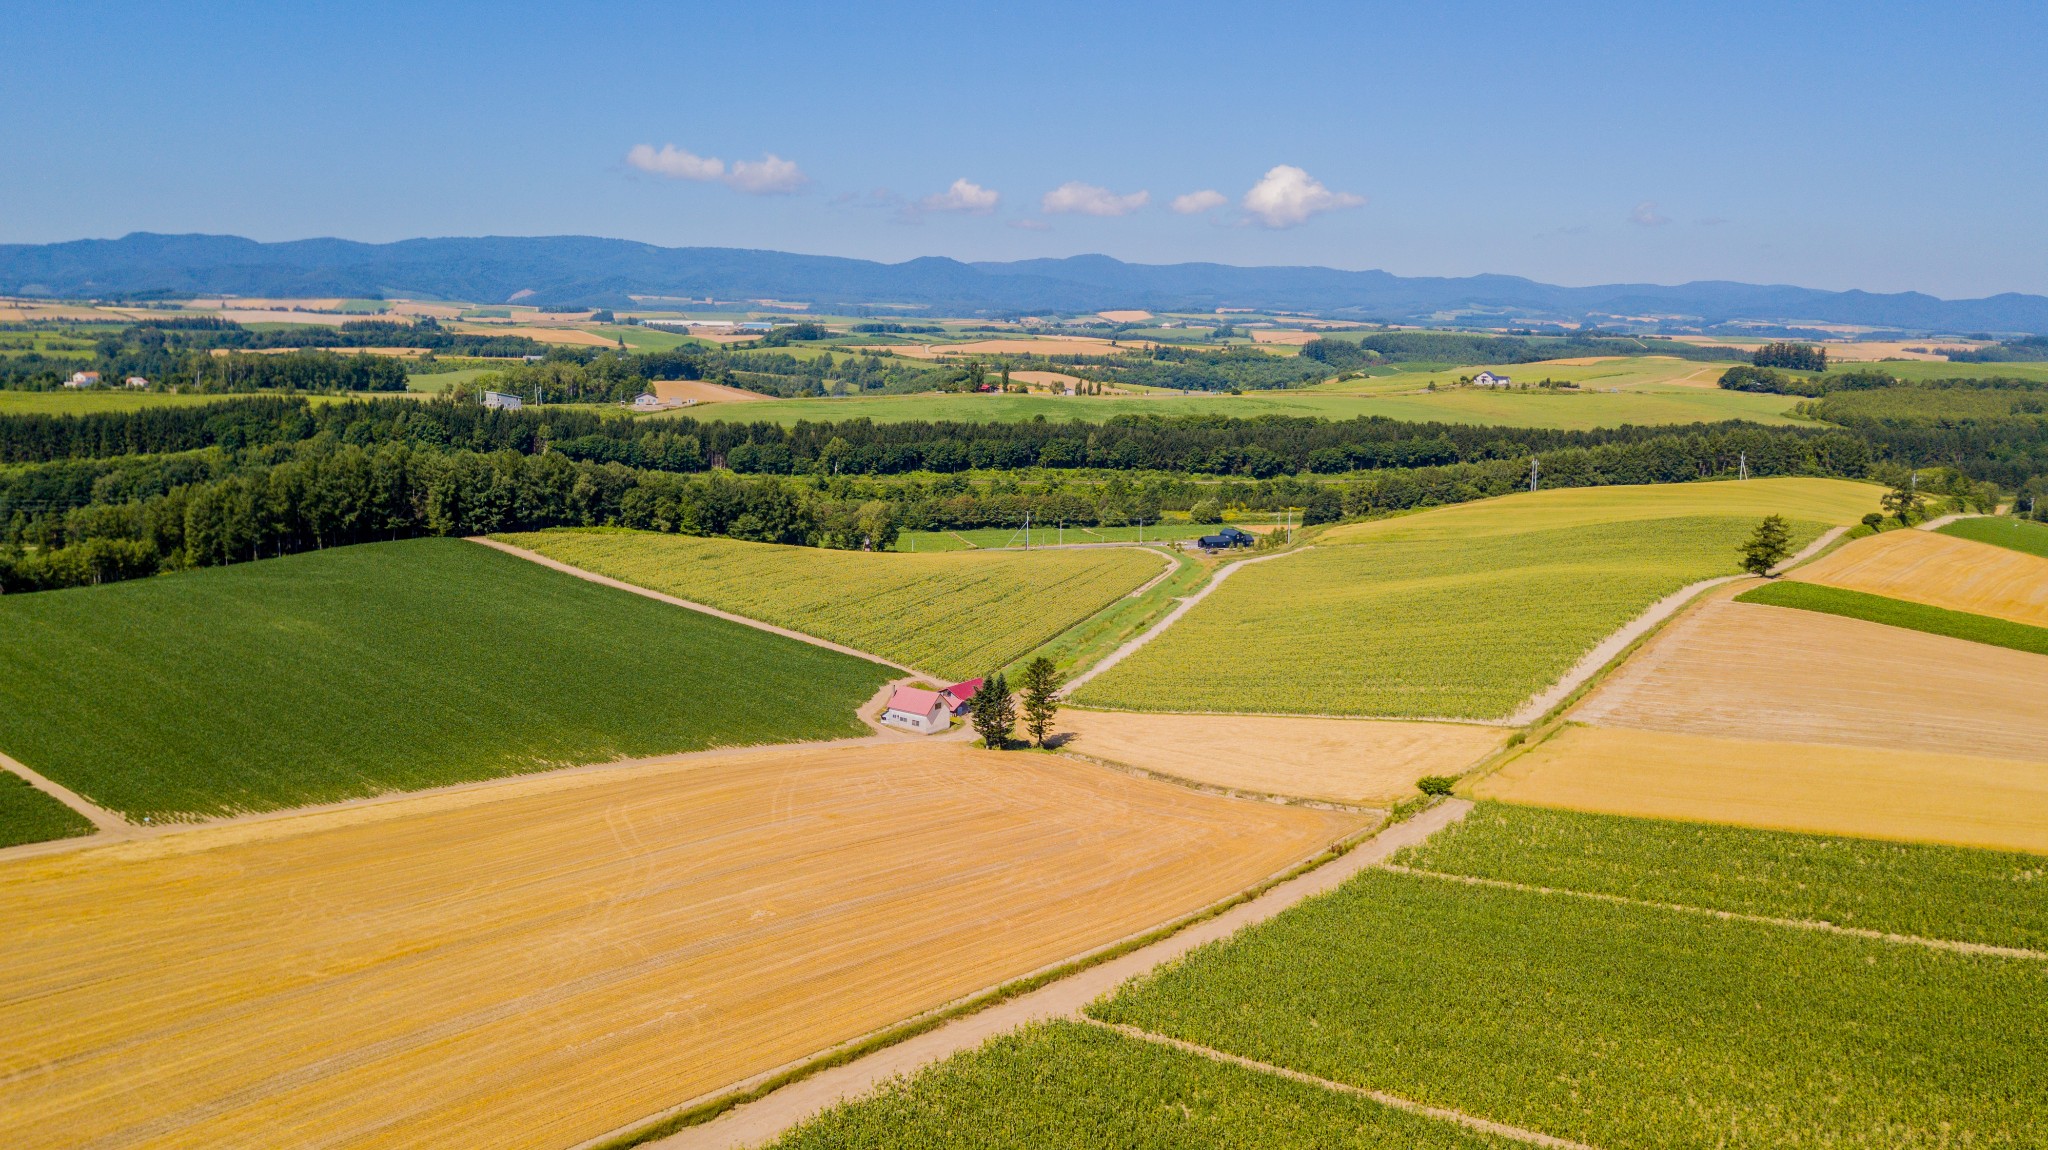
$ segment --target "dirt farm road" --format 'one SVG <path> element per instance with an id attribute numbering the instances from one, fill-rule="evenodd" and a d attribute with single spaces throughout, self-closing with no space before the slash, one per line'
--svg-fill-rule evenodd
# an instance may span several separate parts
<path id="1" fill-rule="evenodd" d="M 1068 682 L 1062 692 L 1068 695 L 1098 675 L 1109 669 L 1162 634 L 1215 589 L 1236 570 L 1249 564 L 1269 561 L 1312 550 L 1312 545 L 1295 551 L 1244 559 L 1227 565 L 1218 570 L 1211 580 L 1193 594 L 1181 599 L 1178 606 L 1150 629 L 1119 647 L 1087 671 Z"/>
<path id="2" fill-rule="evenodd" d="M 1749 576 L 1736 575 L 1720 577 L 1693 583 L 1659 600 L 1640 615 L 1604 639 L 1579 660 L 1558 682 L 1528 700 L 1501 725 L 1522 728 L 1536 722 L 1583 684 L 1630 645 L 1708 590 Z M 1824 533 L 1801 551 L 1772 568 L 1772 574 L 1780 574 L 1817 555 L 1842 536 L 1849 528 L 1837 526 Z"/>
<path id="3" fill-rule="evenodd" d="M 940 1060 L 977 1047 L 989 1039 L 1035 1021 L 1078 1017 L 1083 1008 L 1132 977 L 1140 976 L 1203 945 L 1265 921 L 1308 898 L 1330 891 L 1369 867 L 1379 865 L 1401 848 L 1422 842 L 1437 831 L 1465 817 L 1473 804 L 1454 798 L 1379 833 L 1330 863 L 1281 883 L 1249 901 L 1159 941 L 1046 986 L 793 1083 L 704 1123 L 650 1144 L 663 1150 L 731 1150 L 762 1145 L 833 1105 L 867 1094 L 896 1076 L 907 1075 Z M 720 1094 L 750 1088 L 743 1081 Z"/>

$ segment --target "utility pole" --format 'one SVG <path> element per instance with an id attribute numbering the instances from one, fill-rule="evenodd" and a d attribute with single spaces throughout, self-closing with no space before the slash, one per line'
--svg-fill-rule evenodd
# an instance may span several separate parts
<path id="1" fill-rule="evenodd" d="M 1024 548 L 1028 551 L 1030 548 L 1030 511 L 1027 509 L 1024 520 Z"/>
<path id="2" fill-rule="evenodd" d="M 1532 493 L 1538 490 L 1539 478 L 1539 466 L 1537 457 L 1532 455 L 1529 485 L 1529 489 Z"/>
<path id="3" fill-rule="evenodd" d="M 1746 462 L 1746 451 L 1739 452 L 1739 479 L 1745 481 L 1748 477 Z"/>

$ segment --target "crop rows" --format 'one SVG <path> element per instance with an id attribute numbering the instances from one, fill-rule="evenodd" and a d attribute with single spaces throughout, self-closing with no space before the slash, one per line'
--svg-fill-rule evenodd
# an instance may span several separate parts
<path id="1" fill-rule="evenodd" d="M 1849 927 L 1986 944 L 2048 950 L 2048 856 L 1572 812 L 1502 803 L 1482 803 L 1463 820 L 1393 860 L 1418 869 L 1770 917 L 1830 922 Z"/>
<path id="2" fill-rule="evenodd" d="M 36 788 L 25 779 L 0 769 L 0 848 L 91 833 L 93 829 L 91 822 L 67 806 Z"/>
<path id="3" fill-rule="evenodd" d="M 159 819 L 280 808 L 625 757 L 860 734 L 856 710 L 890 675 L 885 667 L 604 587 L 460 540 L 427 539 L 343 548 L 104 586 L 0 599 L 0 749 L 106 808 Z"/>
<path id="4" fill-rule="evenodd" d="M 926 554 L 880 554 L 749 543 L 725 539 L 616 531 L 559 531 L 503 536 L 505 540 L 590 571 L 854 647 L 939 675 L 964 679 L 1009 664 L 1158 574 L 1165 563 L 1158 554 L 1136 549 Z"/>
<path id="5" fill-rule="evenodd" d="M 2048 626 L 2048 561 L 2022 552 L 1923 531 L 1891 531 L 1854 542 L 1794 572 L 1791 578 L 1973 614 L 1993 616 L 2032 626 Z"/>
<path id="6" fill-rule="evenodd" d="M 2034 1145 L 2048 1120 L 2048 962 L 1975 956 L 1664 910 L 1371 871 L 1330 894 L 1209 948 L 1091 1008 L 1095 1016 L 1320 1076 L 1601 1146 Z"/>
<path id="7" fill-rule="evenodd" d="M 775 1142 L 774 1150 L 1023 1150 L 1336 1150 L 1506 1147 L 1516 1144 L 1340 1093 L 1131 1038 L 1082 1023 L 1048 1021 L 996 1039 L 977 1051 L 953 1058 L 871 1098 L 836 1107 Z"/>
<path id="8" fill-rule="evenodd" d="M 2048 558 L 2048 524 L 2007 517 L 1958 519 L 1937 529 L 1940 534 L 2003 547 L 2039 557 Z"/>
<path id="9" fill-rule="evenodd" d="M 1525 699 L 1561 677 L 1583 653 L 1663 596 L 1692 582 L 1737 570 L 1737 546 L 1754 526 L 1754 520 L 1706 516 L 1551 527 L 1541 518 L 1465 535 L 1419 517 L 1382 524 L 1376 533 L 1241 569 L 1167 633 L 1082 689 L 1077 702 L 1138 710 L 1243 711 L 1492 719 L 1506 716 Z M 1802 522 L 1794 535 L 1811 539 L 1822 528 Z"/>
<path id="10" fill-rule="evenodd" d="M 1821 584 L 1787 580 L 1768 583 L 1737 596 L 1735 601 L 1810 610 L 2038 654 L 2048 654 L 2048 628 Z"/>

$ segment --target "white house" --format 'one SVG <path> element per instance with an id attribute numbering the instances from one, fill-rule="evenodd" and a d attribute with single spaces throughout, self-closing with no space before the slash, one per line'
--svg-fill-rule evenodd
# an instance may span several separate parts
<path id="1" fill-rule="evenodd" d="M 64 387 L 77 388 L 87 388 L 99 386 L 101 379 L 100 374 L 95 371 L 77 371 L 64 383 Z"/>
<path id="2" fill-rule="evenodd" d="M 1512 385 L 1511 377 L 1496 374 L 1490 371 L 1482 371 L 1473 377 L 1471 382 L 1476 386 L 1489 387 L 1507 387 Z"/>
<path id="3" fill-rule="evenodd" d="M 668 402 L 651 393 L 642 393 L 633 400 L 629 407 L 635 411 L 650 412 L 664 410 L 671 406 Z"/>
<path id="4" fill-rule="evenodd" d="M 149 382 L 145 377 L 135 376 L 126 377 L 125 383 L 130 389 L 145 388 L 149 387 Z"/>
<path id="5" fill-rule="evenodd" d="M 880 717 L 882 723 L 918 733 L 932 733 L 948 729 L 951 725 L 952 711 L 944 692 L 907 687 L 898 688 L 891 696 Z"/>
<path id="6" fill-rule="evenodd" d="M 520 396 L 488 390 L 483 393 L 482 404 L 486 408 L 506 410 L 520 410 L 523 406 L 523 401 Z"/>

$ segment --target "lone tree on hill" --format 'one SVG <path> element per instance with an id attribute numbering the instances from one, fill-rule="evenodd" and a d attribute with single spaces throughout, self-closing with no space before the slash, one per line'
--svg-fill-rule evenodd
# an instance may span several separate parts
<path id="1" fill-rule="evenodd" d="M 1049 658 L 1040 655 L 1029 662 L 1022 670 L 1020 686 L 1023 699 L 1022 712 L 1026 729 L 1034 743 L 1041 748 L 1045 746 L 1058 708 L 1057 693 L 1063 683 L 1063 677 Z"/>
<path id="2" fill-rule="evenodd" d="M 1016 720 L 1015 705 L 1005 678 L 1000 672 L 990 672 L 971 700 L 971 720 L 974 728 L 989 749 L 1004 749 Z"/>
<path id="3" fill-rule="evenodd" d="M 1790 554 L 1790 538 L 1788 524 L 1782 516 L 1774 514 L 1764 518 L 1751 537 L 1742 547 L 1743 567 L 1753 575 L 1768 576 L 1770 570 Z"/>
<path id="4" fill-rule="evenodd" d="M 1918 491 L 1916 482 L 1910 480 L 1896 486 L 1881 498 L 1880 504 L 1884 511 L 1897 519 L 1902 526 L 1908 526 L 1924 510 L 1925 498 Z"/>

